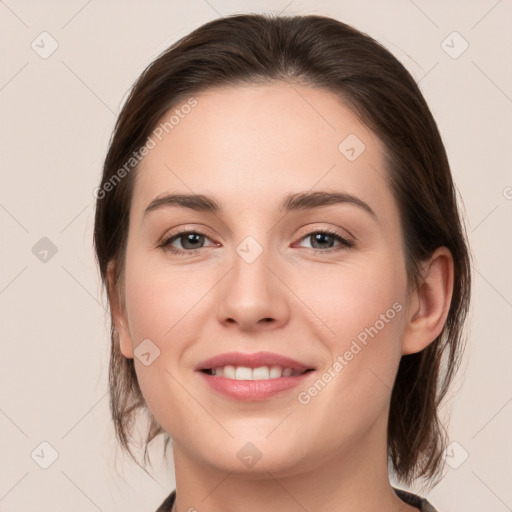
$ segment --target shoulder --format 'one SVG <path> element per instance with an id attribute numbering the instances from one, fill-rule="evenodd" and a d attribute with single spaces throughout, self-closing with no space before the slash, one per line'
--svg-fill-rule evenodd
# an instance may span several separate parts
<path id="1" fill-rule="evenodd" d="M 437 512 L 435 508 L 424 498 L 404 490 L 393 488 L 398 497 L 404 502 L 417 508 L 422 512 Z"/>
<path id="2" fill-rule="evenodd" d="M 170 512 L 175 500 L 176 491 L 174 489 L 171 493 L 164 501 L 159 507 L 156 511 L 157 512 Z"/>

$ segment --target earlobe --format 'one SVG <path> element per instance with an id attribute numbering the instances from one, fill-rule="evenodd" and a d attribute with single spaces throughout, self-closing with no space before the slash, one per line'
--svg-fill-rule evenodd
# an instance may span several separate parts
<path id="1" fill-rule="evenodd" d="M 115 284 L 115 265 L 113 261 L 110 261 L 107 268 L 107 290 L 111 313 L 111 317 L 119 340 L 119 348 L 124 357 L 129 358 L 133 358 L 134 356 L 132 343 L 127 321 L 126 312 L 122 298 L 121 293 L 117 288 Z"/>
<path id="2" fill-rule="evenodd" d="M 453 290 L 454 268 L 452 255 L 446 247 L 440 247 L 433 253 L 431 258 L 424 264 L 424 274 L 417 288 L 412 295 L 405 328 L 401 354 L 410 354 L 419 352 L 425 348 L 439 336 L 445 324 L 450 307 Z"/>

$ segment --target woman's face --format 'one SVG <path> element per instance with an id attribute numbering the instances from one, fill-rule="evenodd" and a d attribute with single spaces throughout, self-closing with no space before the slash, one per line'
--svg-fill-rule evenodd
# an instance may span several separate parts
<path id="1" fill-rule="evenodd" d="M 162 120 L 172 122 L 152 134 L 152 147 L 138 169 L 131 207 L 124 280 L 125 312 L 119 317 L 122 353 L 134 358 L 138 380 L 151 413 L 172 438 L 175 453 L 227 471 L 252 473 L 260 471 L 285 475 L 354 453 L 369 449 L 385 458 L 387 416 L 391 390 L 403 348 L 409 299 L 398 209 L 387 182 L 381 143 L 335 95 L 324 90 L 283 83 L 209 89 L 177 107 Z M 202 197 L 179 200 L 171 195 Z"/>

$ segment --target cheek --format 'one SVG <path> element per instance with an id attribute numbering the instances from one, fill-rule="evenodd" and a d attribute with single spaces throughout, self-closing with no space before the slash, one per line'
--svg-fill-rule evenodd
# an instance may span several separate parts
<path id="1" fill-rule="evenodd" d="M 169 341 L 172 340 L 172 350 L 179 350 L 180 340 L 184 337 L 176 335 L 187 322 L 187 317 L 194 314 L 194 306 L 204 297 L 211 286 L 206 275 L 187 270 L 182 266 L 172 266 L 161 258 L 149 257 L 141 251 L 126 259 L 126 306 L 132 340 L 135 347 L 142 339 L 149 338 L 162 350 L 168 349 Z"/>
<path id="2" fill-rule="evenodd" d="M 368 257 L 356 264 L 349 264 L 313 273 L 306 280 L 304 275 L 293 286 L 297 293 L 317 316 L 317 324 L 322 324 L 321 331 L 330 333 L 322 337 L 333 353 L 339 354 L 350 348 L 350 341 L 358 339 L 363 343 L 373 337 L 383 338 L 398 341 L 398 333 L 401 329 L 406 289 L 405 271 L 396 259 L 383 255 L 379 258 Z M 373 349 L 384 348 L 382 344 L 374 344 Z"/>
<path id="3" fill-rule="evenodd" d="M 177 434 L 195 424 L 200 424 L 203 419 L 184 388 L 179 365 L 192 337 L 196 335 L 191 329 L 194 324 L 195 308 L 212 285 L 179 268 L 173 268 L 146 256 L 141 252 L 137 254 L 132 253 L 126 260 L 126 307 L 132 342 L 135 352 L 135 368 L 138 382 L 147 405 L 152 414 L 165 429 Z M 155 350 L 158 355 L 149 365 L 143 364 L 137 357 L 137 346 L 143 341 L 150 340 L 152 344 L 150 351 Z"/>
<path id="4" fill-rule="evenodd" d="M 315 287 L 309 282 L 300 292 L 311 309 L 322 321 L 316 335 L 328 349 L 330 358 L 329 366 L 321 371 L 314 389 L 305 389 L 302 403 L 309 402 L 321 417 L 324 407 L 346 418 L 346 411 L 362 411 L 358 421 L 364 421 L 363 416 L 374 417 L 387 405 L 401 355 L 401 344 L 404 322 L 406 287 L 405 270 L 396 258 L 383 256 L 348 268 L 331 269 L 328 275 L 315 274 Z"/>
<path id="5" fill-rule="evenodd" d="M 188 410 L 190 406 L 190 398 L 179 384 L 183 379 L 183 374 L 190 368 L 186 367 L 185 357 L 189 348 L 199 338 L 206 320 L 211 321 L 215 301 L 211 292 L 223 274 L 217 277 L 212 269 L 198 266 L 194 269 L 188 268 L 184 265 L 171 264 L 160 255 L 149 255 L 142 250 L 134 249 L 126 254 L 125 273 L 126 309 L 132 343 L 137 356 L 137 346 L 144 340 L 150 340 L 159 355 L 150 365 L 146 366 L 135 356 L 135 366 L 139 384 L 150 409 L 156 417 L 167 409 L 161 405 L 171 402 L 181 410 Z"/>

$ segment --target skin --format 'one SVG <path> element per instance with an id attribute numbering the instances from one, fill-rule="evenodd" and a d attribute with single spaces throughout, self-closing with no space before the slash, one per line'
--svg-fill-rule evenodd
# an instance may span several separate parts
<path id="1" fill-rule="evenodd" d="M 453 287 L 453 265 L 449 250 L 440 247 L 425 264 L 421 286 L 411 290 L 407 282 L 398 208 L 387 182 L 381 142 L 336 96 L 325 90 L 278 82 L 270 84 L 210 89 L 194 96 L 199 103 L 143 160 L 137 174 L 132 203 L 121 295 L 109 294 L 122 354 L 129 359 L 143 339 L 150 339 L 161 353 L 148 367 L 135 358 L 136 373 L 150 412 L 173 439 L 178 511 L 257 511 L 264 510 L 297 511 L 417 511 L 397 498 L 390 485 L 387 466 L 386 434 L 391 390 L 401 355 L 420 351 L 435 339 L 445 323 Z M 269 351 L 288 356 L 314 367 L 303 386 L 260 402 L 242 403 L 219 395 L 208 387 L 194 369 L 205 358 L 231 351 L 250 352 Z M 359 333 L 376 322 L 395 302 L 403 307 L 322 390 L 306 404 L 299 403 L 297 394 L 311 386 L 351 345 Z M 376 216 L 353 204 L 337 204 L 283 214 L 276 208 L 286 194 L 311 191 L 334 191 L 352 194 L 368 204 Z M 155 198 L 169 193 L 204 194 L 216 198 L 224 212 L 205 212 L 172 206 L 162 207 L 144 215 L 144 210 Z M 175 254 L 160 244 L 167 236 L 185 229 L 205 234 L 195 254 Z M 351 162 L 337 148 L 348 134 L 355 134 L 365 145 L 365 151 Z M 264 252 L 249 264 L 235 250 L 247 236 L 253 236 Z M 236 454 L 250 441 L 263 456 L 252 468 L 244 466 Z M 311 235 L 326 228 L 354 241 L 353 247 L 345 247 L 333 236 L 319 245 Z M 191 251 L 185 236 L 171 241 L 173 248 Z M 113 284 L 113 264 L 108 277 Z"/>

